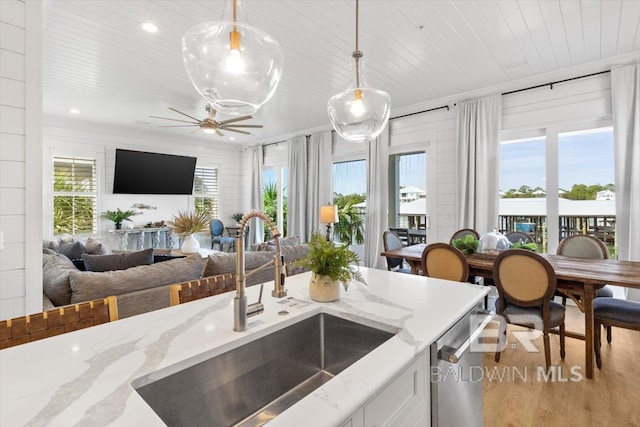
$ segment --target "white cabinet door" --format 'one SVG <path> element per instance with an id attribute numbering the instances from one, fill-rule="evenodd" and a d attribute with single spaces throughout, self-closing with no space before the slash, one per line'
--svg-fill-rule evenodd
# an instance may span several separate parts
<path id="1" fill-rule="evenodd" d="M 387 385 L 368 403 L 364 407 L 364 427 L 400 426 L 413 426 L 422 418 L 428 416 L 428 390 L 426 386 L 427 379 L 426 374 L 426 366 L 427 360 L 423 352 L 403 371 Z"/>

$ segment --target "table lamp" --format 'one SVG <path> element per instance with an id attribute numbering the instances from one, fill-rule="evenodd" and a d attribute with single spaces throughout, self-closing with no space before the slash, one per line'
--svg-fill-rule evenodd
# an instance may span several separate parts
<path id="1" fill-rule="evenodd" d="M 320 223 L 325 223 L 327 228 L 326 231 L 326 237 L 327 241 L 330 241 L 331 228 L 332 224 L 337 223 L 338 221 L 338 209 L 337 205 L 324 205 L 320 207 Z"/>

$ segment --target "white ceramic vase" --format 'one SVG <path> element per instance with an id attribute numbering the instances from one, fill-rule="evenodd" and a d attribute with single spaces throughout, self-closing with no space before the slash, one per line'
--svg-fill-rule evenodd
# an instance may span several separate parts
<path id="1" fill-rule="evenodd" d="M 338 300 L 340 297 L 340 293 L 341 283 L 333 280 L 328 276 L 322 275 L 317 275 L 316 273 L 312 273 L 309 289 L 309 294 L 311 299 L 318 302 L 330 302 Z"/>
<path id="2" fill-rule="evenodd" d="M 181 250 L 184 253 L 198 253 L 200 249 L 200 245 L 198 241 L 194 235 L 190 234 L 184 239 L 182 243 Z"/>

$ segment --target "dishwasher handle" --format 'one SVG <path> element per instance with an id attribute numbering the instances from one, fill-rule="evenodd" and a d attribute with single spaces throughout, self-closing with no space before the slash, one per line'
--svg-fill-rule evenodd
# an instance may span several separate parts
<path id="1" fill-rule="evenodd" d="M 472 342 L 474 342 L 483 331 L 487 324 L 494 319 L 495 313 L 485 310 L 481 310 L 474 314 L 485 315 L 485 317 L 478 327 L 471 333 L 469 338 L 465 340 L 461 346 L 457 349 L 451 347 L 446 345 L 441 348 L 438 352 L 438 359 L 449 362 L 453 364 L 457 363 L 468 350 Z"/>

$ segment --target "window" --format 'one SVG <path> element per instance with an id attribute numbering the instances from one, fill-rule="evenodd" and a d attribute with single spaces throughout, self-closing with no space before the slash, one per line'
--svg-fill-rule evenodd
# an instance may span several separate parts
<path id="1" fill-rule="evenodd" d="M 193 191 L 195 210 L 198 212 L 205 212 L 212 218 L 219 218 L 219 192 L 218 169 L 210 167 L 195 167 L 194 186 L 194 191 Z"/>
<path id="2" fill-rule="evenodd" d="M 351 245 L 360 245 L 364 244 L 364 231 L 366 207 L 366 160 L 357 160 L 355 161 L 333 163 L 334 190 L 334 204 L 338 206 L 339 221 L 334 227 L 334 240 Z"/>
<path id="3" fill-rule="evenodd" d="M 287 236 L 287 186 L 288 172 L 287 168 L 272 168 L 263 170 L 263 202 L 265 214 L 273 221 L 284 236 Z M 271 240 L 271 233 L 268 226 L 264 223 L 264 241 Z"/>
<path id="4" fill-rule="evenodd" d="M 53 229 L 54 235 L 67 233 L 72 234 L 91 234 L 97 232 L 97 197 L 96 160 L 92 159 L 69 157 L 53 157 Z"/>
<path id="5" fill-rule="evenodd" d="M 390 227 L 418 229 L 426 229 L 427 213 L 426 174 L 426 154 L 423 152 L 398 154 L 390 156 L 389 183 L 390 188 L 389 207 L 389 223 Z"/>
<path id="6" fill-rule="evenodd" d="M 581 128 L 551 128 L 541 131 L 545 136 L 501 142 L 500 209 L 500 231 L 515 230 L 529 232 L 535 237 L 541 251 L 555 252 L 559 241 L 565 237 L 575 234 L 587 234 L 598 238 L 608 246 L 611 256 L 615 258 L 615 199 L 613 145 L 613 127 L 585 126 Z"/>

